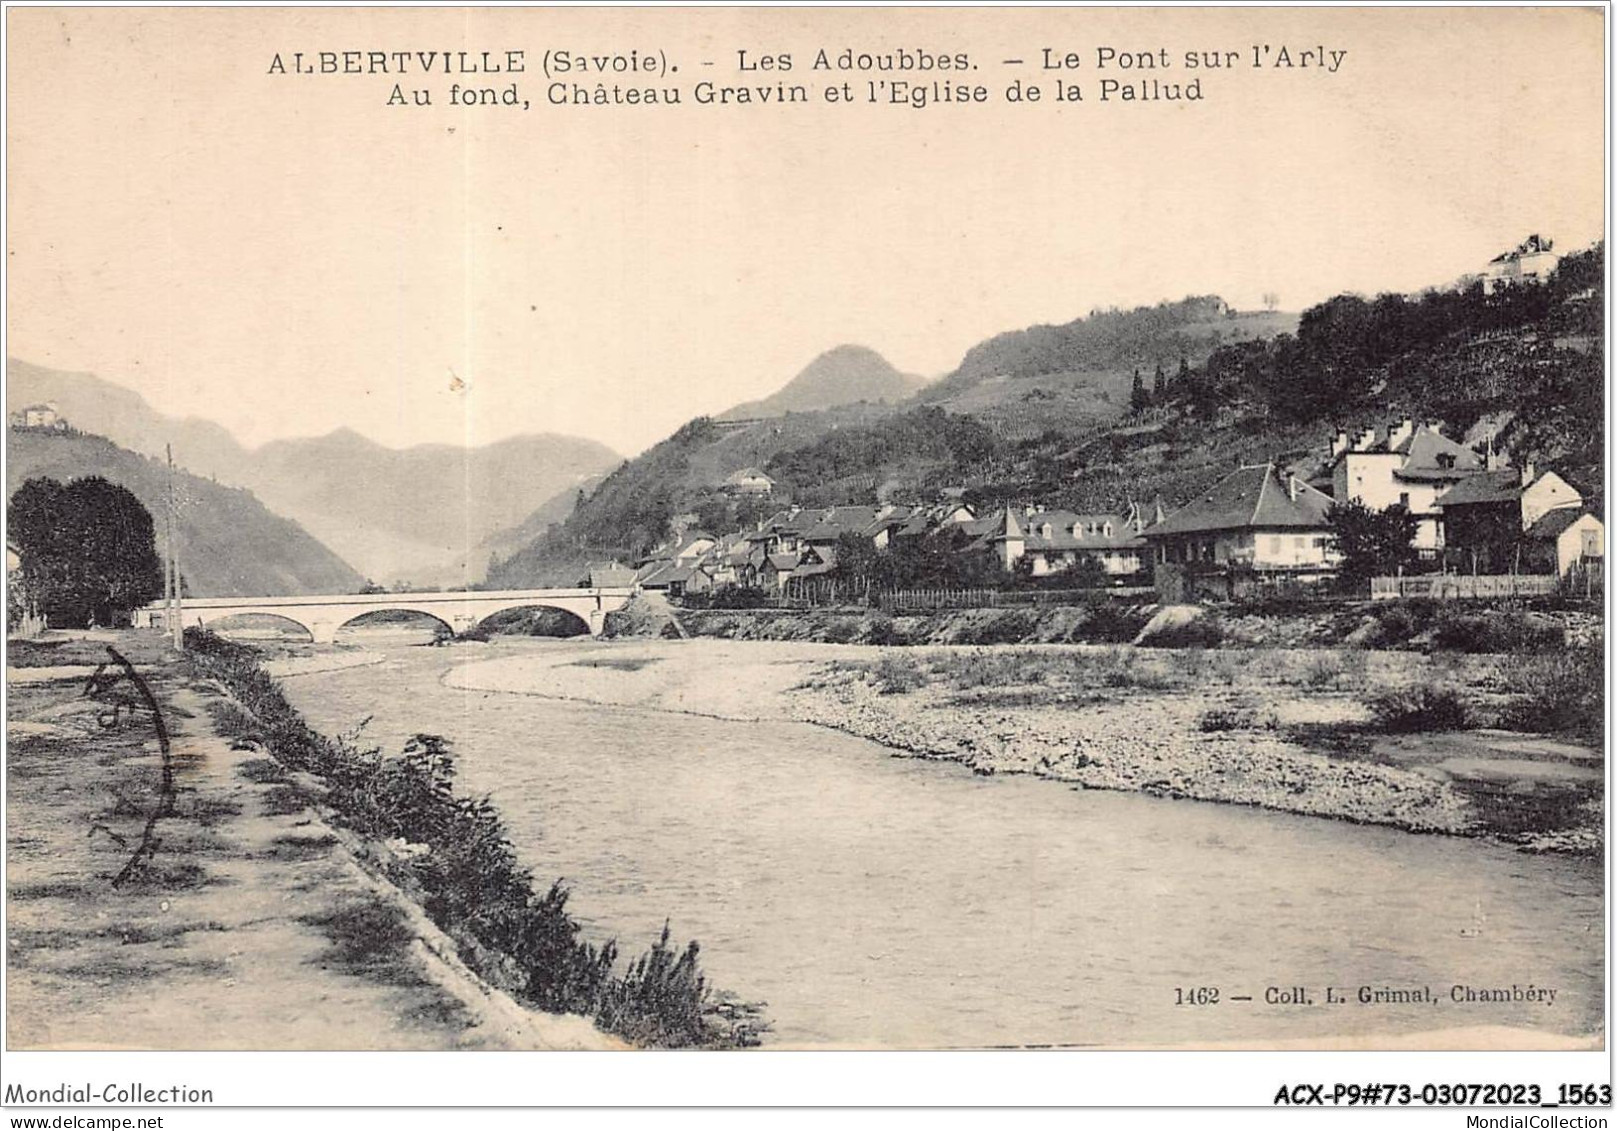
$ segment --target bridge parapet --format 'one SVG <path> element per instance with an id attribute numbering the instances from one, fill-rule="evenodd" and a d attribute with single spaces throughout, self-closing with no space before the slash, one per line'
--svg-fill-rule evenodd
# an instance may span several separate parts
<path id="1" fill-rule="evenodd" d="M 302 627 L 316 643 L 330 643 L 342 627 L 359 616 L 380 611 L 409 611 L 435 618 L 456 632 L 463 631 L 498 613 L 526 607 L 556 608 L 577 616 L 594 636 L 602 631 L 606 613 L 622 607 L 635 593 L 634 587 L 435 592 L 384 594 L 209 598 L 187 599 L 181 611 L 185 627 L 203 627 L 228 617 L 247 614 L 277 615 Z M 159 601 L 137 611 L 136 624 L 145 627 L 165 626 L 169 610 Z"/>

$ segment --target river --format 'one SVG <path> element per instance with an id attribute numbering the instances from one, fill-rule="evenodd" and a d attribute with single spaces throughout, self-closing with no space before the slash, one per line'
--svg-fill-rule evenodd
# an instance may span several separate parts
<path id="1" fill-rule="evenodd" d="M 289 699 L 328 734 L 351 729 L 369 715 L 365 738 L 394 750 L 414 731 L 440 732 L 455 741 L 464 788 L 491 794 L 505 815 L 518 851 L 542 883 L 561 875 L 574 890 L 570 907 L 597 939 L 616 935 L 625 954 L 638 954 L 670 919 L 676 939 L 700 939 L 704 967 L 714 985 L 767 1003 L 771 1044 L 905 1047 L 1245 1043 L 1500 1025 L 1577 1036 L 1600 1030 L 1604 946 L 1600 861 L 1527 855 L 1489 844 L 1220 805 L 1071 789 L 1033 777 L 978 777 L 953 764 L 894 758 L 882 746 L 803 723 L 733 721 L 444 686 L 449 668 L 522 649 L 576 648 L 576 644 L 504 642 L 496 650 L 385 647 L 382 663 L 285 679 Z M 1553 1000 L 1454 1004 L 1453 987 L 1555 989 Z M 1359 989 L 1430 990 L 1436 1001 L 1359 1004 Z M 1218 1004 L 1179 1004 L 1198 987 L 1217 988 Z M 1307 1004 L 1270 1003 L 1298 986 Z M 1326 1004 L 1326 986 L 1348 1002 Z"/>

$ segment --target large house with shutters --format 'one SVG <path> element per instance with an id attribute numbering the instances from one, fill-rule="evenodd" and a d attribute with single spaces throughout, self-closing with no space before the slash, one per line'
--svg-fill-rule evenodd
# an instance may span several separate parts
<path id="1" fill-rule="evenodd" d="M 1435 428 L 1406 418 L 1381 432 L 1371 427 L 1355 435 L 1339 430 L 1329 447 L 1333 498 L 1338 501 L 1357 502 L 1377 511 L 1401 504 L 1417 521 L 1413 546 L 1423 557 L 1436 558 L 1444 547 L 1443 511 L 1437 504 L 1438 497 L 1465 479 L 1486 470 L 1484 458 L 1476 452 L 1444 436 Z"/>
<path id="2" fill-rule="evenodd" d="M 1088 559 L 1099 565 L 1111 577 L 1137 575 L 1145 566 L 1149 548 L 1141 533 L 1146 524 L 1138 506 L 1125 515 L 1109 513 L 1081 514 L 1065 510 L 1007 507 L 968 550 L 978 546 L 991 549 L 1000 565 L 1007 570 L 1025 568 L 1036 578 L 1069 569 Z"/>

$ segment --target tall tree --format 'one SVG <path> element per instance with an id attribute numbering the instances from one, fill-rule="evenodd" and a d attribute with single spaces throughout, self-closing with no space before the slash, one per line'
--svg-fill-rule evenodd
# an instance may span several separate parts
<path id="1" fill-rule="evenodd" d="M 162 567 L 156 549 L 152 516 L 130 491 L 97 475 L 71 481 L 65 485 L 49 478 L 28 479 L 13 496 L 8 507 L 8 534 L 22 561 L 22 583 L 53 626 L 78 627 L 121 623 L 133 609 L 158 597 L 163 589 Z"/>
<path id="2" fill-rule="evenodd" d="M 1412 543 L 1418 527 L 1417 521 L 1404 506 L 1396 505 L 1378 511 L 1357 500 L 1333 504 L 1328 519 L 1335 548 L 1343 556 L 1339 576 L 1349 583 L 1364 584 L 1372 577 L 1393 575 L 1401 568 L 1415 562 L 1417 555 Z"/>
<path id="3" fill-rule="evenodd" d="M 1144 409 L 1149 403 L 1149 395 L 1146 390 L 1140 370 L 1137 366 L 1134 370 L 1130 396 L 1130 405 L 1131 411 L 1138 412 Z"/>

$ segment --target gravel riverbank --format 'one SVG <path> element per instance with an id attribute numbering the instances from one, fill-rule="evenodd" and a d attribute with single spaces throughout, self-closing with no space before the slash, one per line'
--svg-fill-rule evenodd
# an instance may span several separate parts
<path id="1" fill-rule="evenodd" d="M 580 644 L 516 653 L 456 668 L 445 678 L 450 685 L 741 719 L 789 719 L 835 728 L 878 743 L 903 756 L 956 761 L 980 773 L 1026 773 L 1082 787 L 1245 805 L 1430 833 L 1495 836 L 1530 851 L 1598 852 L 1603 818 L 1600 752 L 1585 747 L 1493 730 L 1404 736 L 1396 745 L 1377 740 L 1363 696 L 1368 689 L 1401 687 L 1431 675 L 1432 659 L 1409 653 L 1351 653 L 1308 649 L 1208 652 L 1102 646 L 904 647 L 696 639 Z M 1497 680 L 1490 657 L 1444 657 L 1442 677 L 1484 698 Z"/>

